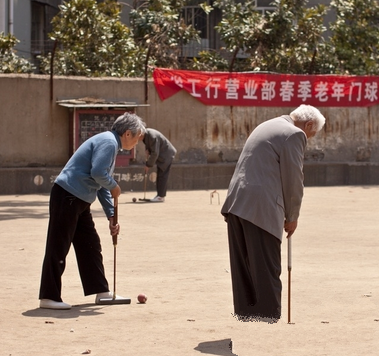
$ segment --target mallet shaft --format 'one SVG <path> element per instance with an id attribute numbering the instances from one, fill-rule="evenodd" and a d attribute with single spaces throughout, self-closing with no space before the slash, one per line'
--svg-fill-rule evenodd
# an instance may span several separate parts
<path id="1" fill-rule="evenodd" d="M 147 182 L 147 173 L 145 173 L 144 178 L 144 200 L 146 200 L 146 196 Z"/>
<path id="2" fill-rule="evenodd" d="M 118 235 L 117 233 L 114 235 L 112 235 L 112 239 L 114 248 L 114 271 L 113 295 L 113 299 L 117 298 L 116 297 L 116 253 L 117 241 Z M 114 198 L 114 211 L 113 224 L 114 226 L 118 224 L 118 199 L 116 198 Z"/>

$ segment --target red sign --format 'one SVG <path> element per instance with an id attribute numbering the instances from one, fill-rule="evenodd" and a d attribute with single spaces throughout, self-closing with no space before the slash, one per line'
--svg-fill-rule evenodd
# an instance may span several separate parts
<path id="1" fill-rule="evenodd" d="M 308 104 L 317 107 L 361 107 L 379 104 L 378 94 L 379 76 L 353 76 L 331 75 L 302 75 L 268 74 L 244 72 L 212 72 L 159 69 L 153 71 L 154 84 L 162 101 L 166 99 L 183 89 L 206 105 L 239 106 L 257 106 L 296 107 L 302 104 Z"/>

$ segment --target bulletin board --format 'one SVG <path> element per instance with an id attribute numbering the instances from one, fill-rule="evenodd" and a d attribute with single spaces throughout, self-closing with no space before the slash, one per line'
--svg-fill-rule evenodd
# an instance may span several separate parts
<path id="1" fill-rule="evenodd" d="M 115 120 L 127 110 L 109 110 L 81 109 L 79 110 L 75 110 L 74 125 L 73 132 L 74 130 L 74 151 L 85 141 L 91 137 L 99 133 L 110 130 Z M 125 167 L 129 165 L 129 161 L 135 158 L 135 147 L 131 150 L 127 150 L 119 151 L 116 161 L 116 167 Z M 134 112 L 131 108 L 129 111 Z"/>

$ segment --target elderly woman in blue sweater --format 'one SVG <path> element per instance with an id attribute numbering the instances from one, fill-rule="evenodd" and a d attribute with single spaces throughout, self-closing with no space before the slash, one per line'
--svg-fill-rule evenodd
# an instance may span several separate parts
<path id="1" fill-rule="evenodd" d="M 139 137 L 145 133 L 145 124 L 136 114 L 126 113 L 116 119 L 110 131 L 100 133 L 85 141 L 72 156 L 56 179 L 51 191 L 49 208 L 50 214 L 45 254 L 43 263 L 39 296 L 41 308 L 54 309 L 70 309 L 71 305 L 63 302 L 61 298 L 61 278 L 65 268 L 65 261 L 71 245 L 74 247 L 83 288 L 85 296 L 96 294 L 95 303 L 101 298 L 113 297 L 108 285 L 104 270 L 100 239 L 95 227 L 90 210 L 91 204 L 98 198 L 109 221 L 109 227 L 111 235 L 117 234 L 119 230 L 119 225 L 113 226 L 113 218 L 114 210 L 112 199 L 117 198 L 121 193 L 121 189 L 112 176 L 118 151 L 122 149 L 130 150 L 138 143 Z"/>

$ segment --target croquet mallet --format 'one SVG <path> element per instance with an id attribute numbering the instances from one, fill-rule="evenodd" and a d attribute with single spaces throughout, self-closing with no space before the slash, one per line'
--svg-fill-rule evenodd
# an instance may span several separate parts
<path id="1" fill-rule="evenodd" d="M 112 298 L 102 298 L 99 300 L 99 304 L 130 304 L 132 299 L 128 298 L 124 298 L 116 295 L 116 265 L 117 263 L 116 256 L 118 237 L 118 233 L 117 233 L 113 235 L 112 236 L 113 247 L 114 253 L 114 259 L 113 272 L 114 276 L 113 287 L 113 293 Z M 118 223 L 118 199 L 114 197 L 114 207 L 113 226 L 116 226 Z"/>

